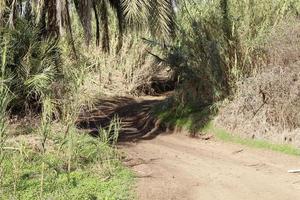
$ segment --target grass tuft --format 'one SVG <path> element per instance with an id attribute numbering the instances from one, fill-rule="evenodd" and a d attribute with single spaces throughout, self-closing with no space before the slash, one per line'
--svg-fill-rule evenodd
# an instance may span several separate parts
<path id="1" fill-rule="evenodd" d="M 207 133 L 213 133 L 216 137 L 218 139 L 226 142 L 230 142 L 244 145 L 250 147 L 262 149 L 265 149 L 274 151 L 279 152 L 290 155 L 300 156 L 300 149 L 286 144 L 275 144 L 267 141 L 261 140 L 244 138 L 236 135 L 234 135 L 220 128 L 215 127 L 212 122 L 210 122 L 200 131 Z"/>

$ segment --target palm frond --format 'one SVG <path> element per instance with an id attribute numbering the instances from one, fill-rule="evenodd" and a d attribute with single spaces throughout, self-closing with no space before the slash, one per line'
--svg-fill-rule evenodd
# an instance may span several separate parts
<path id="1" fill-rule="evenodd" d="M 122 4 L 125 16 L 128 24 L 136 26 L 145 26 L 145 24 L 152 34 L 154 36 L 158 38 L 167 39 L 174 33 L 175 21 L 174 22 L 175 15 L 172 0 L 122 0 Z"/>
<path id="2" fill-rule="evenodd" d="M 1 21 L 3 13 L 6 8 L 6 0 L 0 0 L 0 21 Z"/>

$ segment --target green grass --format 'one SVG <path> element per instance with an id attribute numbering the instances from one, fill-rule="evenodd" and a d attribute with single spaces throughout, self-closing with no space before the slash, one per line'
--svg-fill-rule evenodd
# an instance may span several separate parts
<path id="1" fill-rule="evenodd" d="M 54 143 L 44 156 L 38 151 L 31 149 L 25 143 L 21 152 L 13 151 L 7 151 L 4 160 L 4 177 L 2 185 L 0 189 L 0 200 L 15 199 L 25 200 L 40 199 L 41 175 L 43 161 L 45 165 L 43 195 L 42 199 L 65 200 L 121 200 L 128 200 L 135 199 L 131 189 L 134 181 L 133 174 L 130 170 L 122 166 L 115 149 L 102 142 L 95 138 L 82 134 L 75 135 L 74 147 L 74 151 L 72 159 L 72 166 L 70 174 L 68 174 L 67 165 L 68 160 L 66 153 L 67 148 L 60 141 L 63 140 L 59 137 L 53 140 Z"/>
<path id="2" fill-rule="evenodd" d="M 177 108 L 177 111 L 173 111 L 168 108 L 164 109 L 160 112 L 156 110 L 155 112 L 157 117 L 162 120 L 162 122 L 170 124 L 171 126 L 175 126 L 183 128 L 189 131 L 194 131 L 201 133 L 211 133 L 218 139 L 227 142 L 235 143 L 244 145 L 249 147 L 262 149 L 266 149 L 290 155 L 300 156 L 300 149 L 290 145 L 280 144 L 274 144 L 270 142 L 262 140 L 244 138 L 230 133 L 220 128 L 215 127 L 212 122 L 212 120 L 216 113 L 216 109 L 214 109 L 214 106 L 204 108 L 202 111 L 196 111 L 189 107 L 183 108 Z"/>
<path id="3" fill-rule="evenodd" d="M 186 129 L 190 131 L 196 131 L 202 128 L 210 121 L 211 121 L 216 112 L 215 105 L 213 105 L 201 108 L 197 108 L 194 106 L 177 107 L 176 109 L 172 109 L 171 106 L 161 106 L 154 108 L 154 112 L 157 117 L 163 122 L 170 124 L 172 126 L 177 126 Z"/>
<path id="4" fill-rule="evenodd" d="M 202 132 L 207 133 L 211 133 L 215 135 L 217 139 L 227 142 L 230 142 L 244 145 L 250 147 L 254 148 L 265 149 L 283 153 L 285 154 L 292 155 L 300 156 L 300 149 L 294 147 L 290 145 L 280 144 L 275 144 L 267 141 L 254 139 L 243 138 L 239 136 L 234 135 L 220 128 L 215 127 L 212 122 L 209 122 L 202 130 Z"/>

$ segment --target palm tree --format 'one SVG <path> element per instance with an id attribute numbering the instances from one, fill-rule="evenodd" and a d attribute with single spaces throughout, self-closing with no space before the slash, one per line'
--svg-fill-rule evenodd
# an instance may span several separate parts
<path id="1" fill-rule="evenodd" d="M 71 44 L 73 42 L 72 29 L 72 24 L 70 16 L 71 8 L 73 4 L 78 15 L 84 32 L 85 42 L 88 47 L 92 39 L 92 24 L 94 20 L 96 24 L 96 45 L 100 46 L 100 31 L 102 31 L 102 48 L 104 52 L 109 52 L 110 48 L 109 39 L 109 8 L 111 7 L 116 15 L 118 23 L 119 37 L 119 41 L 117 47 L 116 46 L 117 52 L 121 48 L 123 37 L 125 30 L 133 28 L 139 30 L 146 27 L 153 36 L 164 40 L 168 39 L 173 32 L 174 28 L 174 10 L 172 4 L 173 0 L 90 0 L 63 0 L 25 0 L 21 1 L 13 0 L 0 0 L 0 20 L 4 18 L 3 22 L 14 24 L 15 15 L 21 15 L 14 12 L 21 11 L 15 7 L 22 8 L 25 2 L 31 6 L 31 11 L 34 11 L 36 20 L 45 36 L 58 37 L 62 35 L 66 32 Z M 9 15 L 14 17 L 5 18 L 5 12 L 9 11 Z M 92 19 L 93 14 L 94 12 L 95 20 Z M 10 8 L 5 10 L 4 8 Z"/>
<path id="2" fill-rule="evenodd" d="M 117 51 L 121 48 L 123 36 L 125 29 L 147 27 L 153 35 L 159 38 L 167 39 L 174 30 L 174 13 L 172 4 L 172 0 L 146 0 L 142 1 L 138 0 L 81 0 L 83 1 L 74 0 L 75 6 L 85 32 L 86 44 L 89 44 L 91 37 L 91 22 L 92 10 L 94 11 L 96 20 L 96 42 L 99 46 L 100 26 L 102 31 L 102 47 L 105 52 L 109 52 L 109 21 L 108 10 L 109 6 L 113 9 L 117 16 L 119 35 L 119 41 L 117 47 Z M 98 19 L 100 14 L 100 20 Z"/>

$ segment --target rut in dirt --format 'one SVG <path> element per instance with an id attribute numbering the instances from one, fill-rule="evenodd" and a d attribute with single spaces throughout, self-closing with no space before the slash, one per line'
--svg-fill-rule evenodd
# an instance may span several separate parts
<path id="1" fill-rule="evenodd" d="M 115 117 L 119 117 L 120 121 L 119 141 L 133 141 L 153 139 L 154 138 L 161 133 L 164 132 L 164 128 L 161 125 L 159 120 L 155 116 L 153 112 L 153 108 L 161 104 L 168 98 L 163 96 L 153 97 L 147 97 L 140 98 L 128 97 L 116 97 L 105 99 L 99 100 L 99 102 L 95 104 L 94 108 L 91 110 L 87 110 L 81 113 L 77 122 L 77 128 L 89 131 L 92 136 L 97 136 L 99 128 L 107 128 Z"/>

